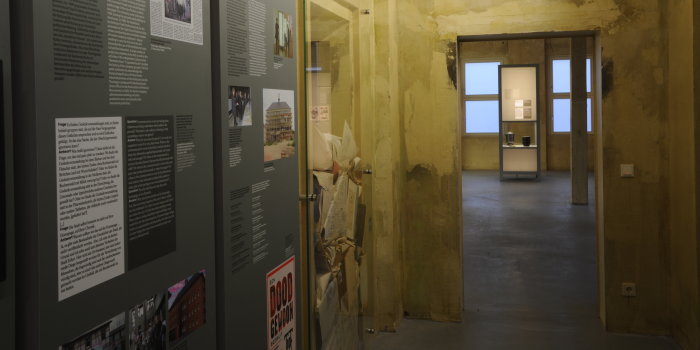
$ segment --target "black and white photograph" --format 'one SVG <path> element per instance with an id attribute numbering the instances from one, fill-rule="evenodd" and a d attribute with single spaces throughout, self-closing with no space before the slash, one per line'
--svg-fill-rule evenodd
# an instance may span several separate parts
<path id="1" fill-rule="evenodd" d="M 192 15 L 191 0 L 164 0 L 165 10 L 165 17 L 174 20 L 186 23 L 191 24 L 192 20 Z"/>
<path id="2" fill-rule="evenodd" d="M 126 332 L 125 315 L 122 313 L 84 333 L 71 341 L 60 346 L 59 350 L 126 350 Z"/>
<path id="3" fill-rule="evenodd" d="M 275 34 L 274 54 L 281 57 L 292 58 L 294 57 L 293 52 L 293 28 L 290 15 L 281 11 L 277 11 L 275 18 Z"/>
<path id="4" fill-rule="evenodd" d="M 228 93 L 228 121 L 229 127 L 252 126 L 252 114 L 251 95 L 249 87 L 229 86 Z"/>
<path id="5" fill-rule="evenodd" d="M 161 293 L 151 297 L 130 309 L 128 313 L 129 319 L 129 350 L 165 350 L 167 342 L 166 339 L 166 318 L 167 300 L 165 294 Z"/>

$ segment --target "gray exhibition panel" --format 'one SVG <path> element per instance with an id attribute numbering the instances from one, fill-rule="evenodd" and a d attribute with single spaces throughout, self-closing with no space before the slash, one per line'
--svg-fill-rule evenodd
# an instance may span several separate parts
<path id="1" fill-rule="evenodd" d="M 21 308 L 19 347 L 27 349 L 72 349 L 76 344 L 133 349 L 138 342 L 157 348 L 182 349 L 214 349 L 216 345 L 216 292 L 213 163 L 210 22 L 210 2 L 206 0 L 51 0 L 16 1 L 14 29 L 18 52 L 21 96 L 15 99 L 23 119 L 17 126 L 23 158 L 18 164 L 19 224 L 25 235 L 19 243 L 21 255 L 18 304 Z"/>
<path id="2" fill-rule="evenodd" d="M 218 0 L 213 6 L 219 30 L 214 37 L 214 97 L 215 158 L 217 162 L 217 254 L 219 325 L 219 349 L 299 349 L 301 342 L 299 298 L 300 267 L 299 244 L 298 121 L 300 117 L 296 104 L 297 70 L 296 63 L 303 53 L 296 52 L 295 31 L 298 24 L 294 0 Z M 286 261 L 296 270 L 292 276 L 293 285 L 280 284 L 278 267 Z M 271 285 L 283 286 L 283 293 Z M 285 301 L 285 295 L 294 297 Z"/>
<path id="3" fill-rule="evenodd" d="M 0 155 L 0 339 L 2 339 L 3 348 L 13 349 L 15 345 L 15 318 L 15 295 L 14 252 L 14 227 L 13 182 L 12 151 L 12 105 L 10 33 L 9 18 L 9 7 L 8 0 L 0 0 L 0 133 L 2 148 Z"/>

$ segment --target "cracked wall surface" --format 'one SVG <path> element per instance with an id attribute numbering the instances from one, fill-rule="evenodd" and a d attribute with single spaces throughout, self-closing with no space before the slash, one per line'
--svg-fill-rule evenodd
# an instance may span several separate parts
<path id="1" fill-rule="evenodd" d="M 684 167 L 694 167 L 694 162 L 669 170 L 669 164 L 686 164 L 687 154 L 676 160 L 668 155 L 688 147 L 681 141 L 669 141 L 681 130 L 688 130 L 683 123 L 669 130 L 670 103 L 667 99 L 669 74 L 668 15 L 663 1 L 621 0 L 575 0 L 565 1 L 521 0 L 469 1 L 457 0 L 407 1 L 399 3 L 401 31 L 400 44 L 401 116 L 403 125 L 404 169 L 407 179 L 402 229 L 404 236 L 404 282 L 404 301 L 407 313 L 428 317 L 435 310 L 443 311 L 459 305 L 457 287 L 448 282 L 451 277 L 430 275 L 424 264 L 429 261 L 461 271 L 460 266 L 450 265 L 449 257 L 456 259 L 461 254 L 456 246 L 459 224 L 451 215 L 457 218 L 460 201 L 454 180 L 459 173 L 459 151 L 453 143 L 461 129 L 458 93 L 450 83 L 444 62 L 450 42 L 461 36 L 573 31 L 597 31 L 602 48 L 603 76 L 602 124 L 604 128 L 601 135 L 603 157 L 598 176 L 605 185 L 602 189 L 599 238 L 605 250 L 600 284 L 605 307 L 604 321 L 608 330 L 654 334 L 670 334 L 675 313 L 686 313 L 687 320 L 678 323 L 696 323 L 697 311 L 694 305 L 689 312 L 669 311 L 669 306 L 684 298 L 697 304 L 697 245 L 682 251 L 672 240 L 688 221 L 679 214 L 669 215 L 668 204 L 676 199 L 679 190 L 669 186 L 673 179 L 683 180 L 695 174 L 683 172 Z M 639 295 L 627 300 L 620 295 L 621 282 L 636 281 Z M 635 163 L 638 175 L 632 179 L 619 178 L 619 165 L 623 163 Z M 432 256 L 421 255 L 418 246 L 427 244 L 436 250 Z M 444 282 L 440 292 L 426 286 L 437 280 Z M 672 6 L 688 6 L 686 1 L 671 1 Z M 670 280 L 682 281 L 675 287 L 666 287 Z M 682 234 L 676 242 L 690 242 Z M 684 270 L 673 272 L 676 266 L 686 266 Z M 669 258 L 678 252 L 683 257 Z M 413 253 L 419 258 L 411 262 Z"/>
<path id="2" fill-rule="evenodd" d="M 698 278 L 691 278 L 698 275 L 697 205 L 696 138 L 696 122 L 695 115 L 693 78 L 694 74 L 693 29 L 693 2 L 689 0 L 668 1 L 666 10 L 668 14 L 668 61 L 669 65 L 667 93 L 668 97 L 669 143 L 669 243 L 668 276 L 671 331 L 674 336 L 686 348 L 700 348 L 699 315 L 699 299 Z"/>
<path id="3" fill-rule="evenodd" d="M 396 330 L 403 315 L 454 322 L 462 319 L 463 288 L 469 288 L 470 281 L 462 283 L 461 160 L 461 99 L 454 55 L 457 36 L 577 31 L 595 31 L 601 51 L 601 130 L 594 143 L 601 156 L 595 164 L 598 187 L 598 234 L 601 318 L 609 331 L 673 335 L 690 348 L 698 348 L 698 283 L 697 198 L 695 153 L 687 150 L 697 149 L 694 100 L 695 91 L 694 50 L 690 45 L 698 11 L 689 0 L 366 0 L 364 6 L 372 11 L 370 30 L 360 32 L 364 48 L 360 76 L 362 101 L 362 139 L 375 171 L 371 183 L 373 252 L 368 275 L 374 291 L 371 297 L 376 326 L 381 330 Z M 630 300 L 620 296 L 621 282 L 636 282 L 639 296 Z M 635 163 L 636 178 L 624 179 L 619 176 L 619 164 Z"/>
<path id="4" fill-rule="evenodd" d="M 436 21 L 425 15 L 435 11 L 435 2 L 422 0 L 403 0 L 398 2 L 400 35 L 399 40 L 399 74 L 403 169 L 406 179 L 404 190 L 405 198 L 402 207 L 403 298 L 405 311 L 407 316 L 449 321 L 458 321 L 462 319 L 463 299 L 462 276 L 461 213 L 461 162 L 458 156 L 461 125 L 459 119 L 454 118 L 454 110 L 460 98 L 452 78 L 456 76 L 456 65 L 449 65 L 450 58 L 455 55 L 455 41 L 438 38 Z"/>

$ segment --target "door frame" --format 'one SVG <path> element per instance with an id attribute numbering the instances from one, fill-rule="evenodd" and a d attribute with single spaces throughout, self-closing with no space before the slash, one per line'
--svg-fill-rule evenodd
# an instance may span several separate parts
<path id="1" fill-rule="evenodd" d="M 596 244 L 597 284 L 597 295 L 599 310 L 599 317 L 605 328 L 606 324 L 605 275 L 604 203 L 603 199 L 604 181 L 603 173 L 604 163 L 603 132 L 604 128 L 602 108 L 602 45 L 599 31 L 591 30 L 584 30 L 580 31 L 540 32 L 477 35 L 465 35 L 457 37 L 458 82 L 460 87 L 464 86 L 464 69 L 460 55 L 459 43 L 466 42 L 512 40 L 543 39 L 585 37 L 592 38 L 594 43 L 594 54 L 591 62 L 593 91 L 592 100 L 592 111 L 595 152 L 594 168 L 595 180 L 594 192 L 595 196 Z M 459 115 L 460 121 L 458 125 L 464 125 L 465 110 L 462 101 L 463 91 L 459 91 L 458 100 L 461 106 Z M 457 146 L 460 163 L 463 164 L 461 137 Z"/>

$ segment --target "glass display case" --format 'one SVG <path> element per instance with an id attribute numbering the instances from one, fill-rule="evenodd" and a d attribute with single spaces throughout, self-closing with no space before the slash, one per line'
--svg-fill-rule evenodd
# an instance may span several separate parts
<path id="1" fill-rule="evenodd" d="M 331 0 L 312 0 L 306 2 L 306 96 L 307 106 L 306 131 L 308 148 L 307 161 L 308 188 L 313 189 L 313 202 L 308 205 L 308 269 L 310 349 L 356 350 L 365 348 L 370 337 L 369 329 L 373 329 L 372 306 L 372 234 L 370 226 L 372 209 L 372 180 L 370 162 L 372 158 L 372 113 L 366 113 L 372 101 L 366 79 L 360 73 L 367 68 L 368 53 L 366 41 L 361 40 L 361 35 L 371 29 L 371 18 L 355 3 Z"/>
<path id="2" fill-rule="evenodd" d="M 511 176 L 530 176 L 538 179 L 541 173 L 540 160 L 541 148 L 539 130 L 540 117 L 538 112 L 539 104 L 539 94 L 538 65 L 501 65 L 499 69 L 499 134 L 500 176 L 501 180 Z"/>

